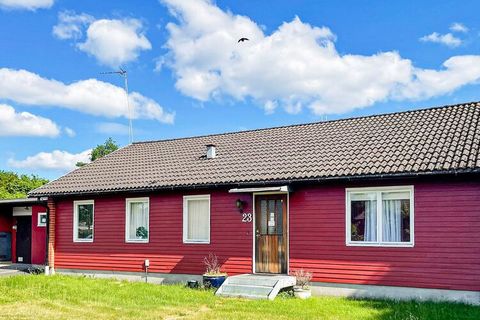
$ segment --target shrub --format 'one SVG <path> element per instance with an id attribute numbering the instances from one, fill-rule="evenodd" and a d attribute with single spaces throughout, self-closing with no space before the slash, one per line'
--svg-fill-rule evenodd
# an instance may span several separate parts
<path id="1" fill-rule="evenodd" d="M 293 274 L 296 278 L 296 285 L 302 288 L 303 289 L 308 289 L 309 287 L 310 282 L 312 278 L 312 272 L 309 272 L 302 269 L 299 269 L 295 271 L 294 270 Z"/>
<path id="2" fill-rule="evenodd" d="M 216 255 L 212 253 L 211 253 L 206 257 L 204 258 L 205 272 L 205 274 L 210 275 L 221 275 L 225 274 L 220 271 L 220 264 Z"/>

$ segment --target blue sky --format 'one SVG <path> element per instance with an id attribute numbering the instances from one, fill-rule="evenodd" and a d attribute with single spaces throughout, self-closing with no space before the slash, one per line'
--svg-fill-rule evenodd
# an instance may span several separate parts
<path id="1" fill-rule="evenodd" d="M 404 1 L 236 1 L 176 0 L 110 1 L 0 0 L 0 169 L 40 175 L 52 179 L 72 169 L 75 162 L 88 156 L 88 150 L 111 136 L 122 146 L 128 143 L 125 97 L 120 77 L 99 73 L 115 70 L 120 66 L 128 70 L 131 102 L 135 109 L 134 140 L 141 141 L 217 133 L 382 113 L 479 100 L 480 58 L 480 24 L 477 16 L 480 4 L 475 1 Z M 237 44 L 237 38 L 248 37 L 250 41 Z"/>

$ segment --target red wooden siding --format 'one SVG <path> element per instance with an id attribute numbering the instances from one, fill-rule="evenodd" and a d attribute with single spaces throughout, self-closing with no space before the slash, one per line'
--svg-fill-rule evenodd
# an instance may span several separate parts
<path id="1" fill-rule="evenodd" d="M 203 258 L 211 252 L 216 254 L 223 265 L 222 269 L 230 274 L 251 273 L 252 249 L 251 223 L 241 223 L 241 215 L 235 205 L 235 201 L 240 196 L 216 191 L 211 193 L 211 235 L 210 244 L 183 244 L 183 193 L 162 193 L 150 194 L 150 217 L 149 244 L 125 243 L 125 197 L 107 197 L 95 198 L 94 215 L 94 243 L 73 243 L 73 200 L 58 202 L 56 206 L 56 240 L 55 263 L 56 268 L 66 268 L 125 271 L 142 271 L 144 259 L 150 259 L 149 272 L 199 274 L 204 272 Z M 241 196 L 243 200 L 251 202 L 251 196 Z"/>
<path id="2" fill-rule="evenodd" d="M 6 232 L 10 233 L 12 238 L 12 227 L 13 223 L 11 213 L 11 211 L 6 209 L 2 209 L 4 210 L 0 210 L 0 232 Z M 13 242 L 11 237 L 12 244 L 11 242 L 11 253 L 14 253 L 15 245 L 14 247 L 15 242 Z"/>
<path id="3" fill-rule="evenodd" d="M 319 187 L 302 190 L 292 193 L 290 199 L 290 269 L 303 268 L 313 271 L 315 281 L 359 284 L 368 284 L 470 290 L 480 290 L 480 183 L 467 183 L 417 183 L 414 190 L 415 212 L 415 227 L 414 231 L 415 243 L 414 248 L 352 247 L 345 245 L 345 188 L 340 186 L 336 187 Z"/>
<path id="4" fill-rule="evenodd" d="M 0 232 L 11 232 L 12 230 L 12 221 L 11 212 L 0 212 Z"/>
<path id="5" fill-rule="evenodd" d="M 301 268 L 314 271 L 314 281 L 361 284 L 369 284 L 471 290 L 480 290 L 480 182 L 413 183 L 415 187 L 415 246 L 411 248 L 347 247 L 345 243 L 345 186 L 320 186 L 297 189 L 290 194 L 290 270 Z M 226 190 L 198 192 L 200 194 L 211 193 L 211 244 L 182 244 L 183 193 L 150 193 L 150 242 L 146 244 L 125 243 L 125 198 L 134 196 L 104 196 L 95 198 L 95 214 L 94 243 L 73 243 L 73 199 L 66 199 L 58 202 L 56 208 L 56 241 L 55 262 L 56 268 L 129 271 L 142 271 L 143 259 L 150 259 L 150 272 L 197 274 L 203 273 L 202 258 L 211 252 L 217 253 L 225 269 L 229 274 L 248 273 L 252 271 L 252 223 L 241 223 L 241 215 L 235 207 L 235 199 L 240 198 L 248 203 L 245 212 L 252 212 L 252 195 L 229 194 Z M 389 183 L 385 185 L 398 185 L 398 183 Z"/>
<path id="6" fill-rule="evenodd" d="M 32 206 L 32 223 L 31 246 L 31 260 L 33 264 L 45 264 L 46 256 L 46 227 L 38 227 L 38 212 L 46 212 L 46 208 L 42 206 Z"/>

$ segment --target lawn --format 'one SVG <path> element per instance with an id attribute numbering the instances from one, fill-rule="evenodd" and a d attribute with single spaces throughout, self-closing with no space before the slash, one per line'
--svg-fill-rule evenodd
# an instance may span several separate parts
<path id="1" fill-rule="evenodd" d="M 110 280 L 62 276 L 17 276 L 0 278 L 0 319 L 160 319 L 350 319 L 354 320 L 371 319 L 480 319 L 480 307 L 467 306 L 462 304 L 402 302 L 363 300 L 323 297 L 309 299 L 304 301 L 282 296 L 273 301 L 253 301 L 241 299 L 216 298 L 211 291 L 187 289 L 181 286 L 163 286 L 141 283 L 132 283 Z"/>

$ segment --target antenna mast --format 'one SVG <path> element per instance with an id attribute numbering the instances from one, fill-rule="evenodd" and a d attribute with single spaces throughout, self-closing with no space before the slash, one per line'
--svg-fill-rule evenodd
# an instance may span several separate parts
<path id="1" fill-rule="evenodd" d="M 129 125 L 129 133 L 128 131 L 129 137 L 129 143 L 130 145 L 133 141 L 133 127 L 132 123 L 133 115 L 133 111 L 131 107 L 130 106 L 129 100 L 128 79 L 128 75 L 127 71 L 119 67 L 119 71 L 107 72 L 103 72 L 100 74 L 117 74 L 124 78 L 124 86 L 126 97 Z"/>

